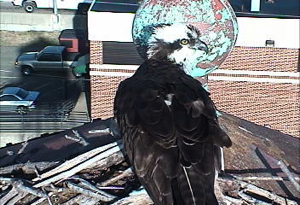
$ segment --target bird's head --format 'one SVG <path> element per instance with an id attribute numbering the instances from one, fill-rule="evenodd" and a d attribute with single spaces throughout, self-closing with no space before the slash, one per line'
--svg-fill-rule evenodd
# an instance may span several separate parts
<path id="1" fill-rule="evenodd" d="M 180 24 L 163 25 L 156 27 L 153 32 L 148 41 L 147 59 L 163 60 L 167 60 L 172 62 L 176 64 L 182 65 L 186 73 L 189 74 L 191 70 L 195 68 L 199 62 L 203 61 L 207 57 L 208 51 L 208 47 L 204 42 L 200 40 L 200 33 L 198 29 L 191 25 L 187 25 L 182 23 L 178 23 Z"/>

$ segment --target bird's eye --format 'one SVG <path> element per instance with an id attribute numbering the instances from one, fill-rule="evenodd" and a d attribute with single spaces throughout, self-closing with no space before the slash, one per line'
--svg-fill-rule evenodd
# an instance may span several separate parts
<path id="1" fill-rule="evenodd" d="M 189 40 L 185 39 L 183 39 L 179 42 L 183 45 L 185 45 L 189 44 Z"/>

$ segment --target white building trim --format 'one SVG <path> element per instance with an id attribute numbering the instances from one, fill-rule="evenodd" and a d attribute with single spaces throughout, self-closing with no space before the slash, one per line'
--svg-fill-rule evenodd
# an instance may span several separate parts
<path id="1" fill-rule="evenodd" d="M 223 81 L 243 82 L 253 82 L 266 83 L 270 83 L 287 84 L 299 84 L 300 86 L 300 79 L 285 79 L 267 78 L 261 78 L 243 77 L 236 77 L 218 76 L 208 76 L 208 80 Z"/>
<path id="2" fill-rule="evenodd" d="M 130 77 L 135 73 L 131 73 L 117 72 L 111 72 L 95 71 L 90 71 L 90 75 L 95 76 L 102 76 L 117 77 Z"/>
<path id="3" fill-rule="evenodd" d="M 90 64 L 90 68 L 99 69 L 105 69 L 109 70 L 116 69 L 127 70 L 131 70 L 135 71 L 140 66 L 138 65 L 126 65 L 110 64 Z"/>
<path id="4" fill-rule="evenodd" d="M 300 77 L 300 72 L 283 72 L 265 71 L 257 71 L 239 70 L 230 70 L 222 69 L 218 69 L 213 72 L 213 73 L 222 74 L 228 74 L 245 75 L 252 75 L 269 76 L 273 76 L 290 77 Z"/>
<path id="5" fill-rule="evenodd" d="M 237 70 L 232 70 L 218 69 L 212 73 L 223 74 L 249 75 L 249 77 L 244 77 L 222 76 L 217 76 L 209 75 L 208 78 L 210 80 L 232 81 L 249 82 L 257 82 L 264 83 L 262 82 L 269 83 L 300 84 L 300 79 L 283 79 L 271 78 L 261 77 L 263 78 L 251 77 L 253 76 L 257 76 L 290 77 L 300 77 L 300 73 L 298 72 L 295 73 L 291 72 L 284 72 L 262 71 L 257 71 Z M 104 64 L 90 64 L 90 68 L 107 70 L 107 72 L 103 71 L 90 71 L 90 75 L 94 76 L 98 76 L 125 77 L 129 77 L 133 75 L 133 73 L 117 72 L 109 72 L 109 70 L 126 70 L 135 71 L 138 67 L 138 65 L 126 65 Z"/>

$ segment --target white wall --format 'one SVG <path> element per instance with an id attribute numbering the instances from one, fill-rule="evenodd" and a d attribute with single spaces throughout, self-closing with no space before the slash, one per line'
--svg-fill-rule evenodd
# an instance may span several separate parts
<path id="1" fill-rule="evenodd" d="M 75 15 L 59 15 L 58 23 L 56 25 L 57 17 L 53 14 L 49 14 L 35 13 L 31 14 L 27 13 L 17 13 L 19 14 L 8 12 L 0 12 L 0 30 L 17 31 L 48 31 L 68 29 L 74 29 L 74 23 L 76 23 L 76 28 L 85 28 L 86 20 L 86 16 L 83 15 L 79 17 L 77 15 L 75 22 Z"/>
<path id="2" fill-rule="evenodd" d="M 129 42 L 133 42 L 131 33 L 132 23 L 134 18 L 134 14 L 128 13 L 121 13 L 101 12 L 89 11 L 88 14 L 88 26 L 89 40 L 98 41 L 112 41 Z"/>
<path id="3" fill-rule="evenodd" d="M 239 33 L 236 45 L 239 46 L 260 47 L 264 47 L 266 40 L 275 40 L 275 47 L 282 48 L 300 48 L 300 43 L 299 41 L 300 19 L 286 19 L 264 18 L 258 18 L 238 17 Z M 99 12 L 89 11 L 88 16 L 89 40 L 102 41 L 109 41 L 132 42 L 131 31 L 134 14 L 124 13 Z"/>
<path id="4" fill-rule="evenodd" d="M 266 40 L 275 40 L 275 47 L 280 48 L 300 48 L 299 36 L 300 26 L 300 19 L 286 19 L 264 18 L 258 18 L 238 17 L 239 30 L 239 34 L 236 45 L 239 46 L 260 47 L 264 47 Z"/>

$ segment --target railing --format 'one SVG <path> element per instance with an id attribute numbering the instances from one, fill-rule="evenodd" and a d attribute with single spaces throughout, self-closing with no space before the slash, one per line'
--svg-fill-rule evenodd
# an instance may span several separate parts
<path id="1" fill-rule="evenodd" d="M 60 131 L 73 128 L 81 125 L 85 123 L 90 122 L 89 114 L 85 112 L 75 112 L 59 111 L 61 112 L 43 113 L 35 113 L 37 114 L 29 113 L 24 113 L 8 112 L 0 114 L 0 133 L 15 132 L 27 133 L 30 132 L 38 132 L 42 133 L 43 132 Z"/>

